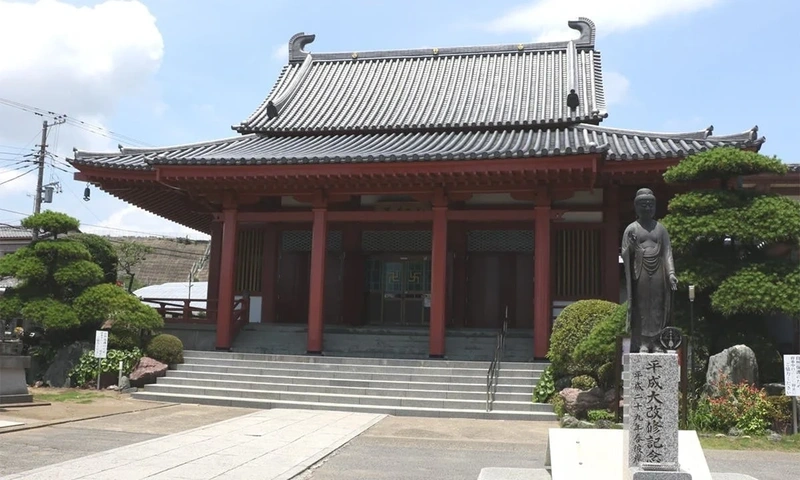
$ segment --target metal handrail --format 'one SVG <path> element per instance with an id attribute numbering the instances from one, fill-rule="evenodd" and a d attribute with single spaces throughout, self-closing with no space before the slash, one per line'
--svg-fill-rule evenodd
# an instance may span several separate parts
<path id="1" fill-rule="evenodd" d="M 486 412 L 491 411 L 492 404 L 494 400 L 502 357 L 508 325 L 508 305 L 505 308 L 505 317 L 500 331 L 497 336 L 497 340 L 493 358 L 487 373 L 486 384 Z"/>

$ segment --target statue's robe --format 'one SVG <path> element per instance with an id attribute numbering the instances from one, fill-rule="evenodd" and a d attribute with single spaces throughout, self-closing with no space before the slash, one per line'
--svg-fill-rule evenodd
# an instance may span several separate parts
<path id="1" fill-rule="evenodd" d="M 631 351 L 638 351 L 641 341 L 652 341 L 670 322 L 672 293 L 669 275 L 675 272 L 669 236 L 667 231 L 661 223 L 655 221 L 652 230 L 645 229 L 637 220 L 626 228 L 622 238 L 621 253 L 625 267 L 627 296 L 628 300 L 627 331 L 631 333 L 632 344 Z M 631 243 L 629 237 L 631 231 L 636 235 L 636 243 Z"/>

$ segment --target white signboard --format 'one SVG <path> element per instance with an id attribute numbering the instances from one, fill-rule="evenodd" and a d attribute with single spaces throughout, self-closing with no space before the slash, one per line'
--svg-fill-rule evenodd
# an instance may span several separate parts
<path id="1" fill-rule="evenodd" d="M 108 335 L 108 331 L 101 330 L 96 332 L 96 338 L 94 352 L 94 358 L 106 358 L 107 354 Z"/>
<path id="2" fill-rule="evenodd" d="M 785 376 L 784 380 L 785 388 L 785 395 L 788 396 L 796 397 L 800 396 L 800 355 L 784 355 L 784 372 Z"/>

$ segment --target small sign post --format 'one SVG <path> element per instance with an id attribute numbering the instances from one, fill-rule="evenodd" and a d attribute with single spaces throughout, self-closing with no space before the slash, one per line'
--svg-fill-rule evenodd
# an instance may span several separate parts
<path id="1" fill-rule="evenodd" d="M 793 431 L 794 435 L 798 433 L 797 404 L 797 397 L 800 396 L 800 355 L 784 355 L 784 373 L 785 395 L 792 397 L 792 411 Z"/>
<path id="2" fill-rule="evenodd" d="M 108 331 L 102 330 L 97 330 L 96 333 L 96 338 L 94 352 L 94 357 L 98 359 L 98 365 L 97 388 L 99 391 L 100 387 L 101 367 L 102 363 L 102 359 L 107 358 Z"/>

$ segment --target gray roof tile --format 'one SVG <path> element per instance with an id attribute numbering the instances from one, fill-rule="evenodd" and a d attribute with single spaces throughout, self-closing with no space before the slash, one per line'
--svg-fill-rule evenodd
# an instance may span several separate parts
<path id="1" fill-rule="evenodd" d="M 296 34 L 289 43 L 290 60 L 269 95 L 251 116 L 233 128 L 241 133 L 342 133 L 434 130 L 482 127 L 561 125 L 585 122 L 598 123 L 607 116 L 603 87 L 600 54 L 594 50 L 595 26 L 590 20 L 581 18 L 568 24 L 581 33 L 581 37 L 572 41 L 491 46 L 316 54 L 304 51 L 303 47 L 315 39 L 314 35 Z M 580 103 L 574 111 L 567 106 L 567 97 L 574 88 Z"/>
<path id="2" fill-rule="evenodd" d="M 32 239 L 32 230 L 21 227 L 6 225 L 0 225 L 0 239 L 5 240 L 25 240 Z"/>
<path id="3" fill-rule="evenodd" d="M 757 127 L 739 134 L 717 137 L 711 135 L 713 129 L 684 133 L 658 133 L 609 128 L 590 124 L 582 124 L 559 129 L 531 129 L 496 131 L 408 132 L 345 135 L 309 136 L 271 136 L 252 134 L 210 142 L 156 149 L 123 149 L 122 153 L 95 153 L 77 152 L 71 163 L 77 165 L 98 164 L 109 168 L 132 169 L 149 169 L 153 165 L 210 164 L 219 165 L 353 163 L 538 157 L 603 152 L 607 160 L 631 160 L 682 157 L 718 146 L 759 146 L 765 139 L 758 137 Z"/>

